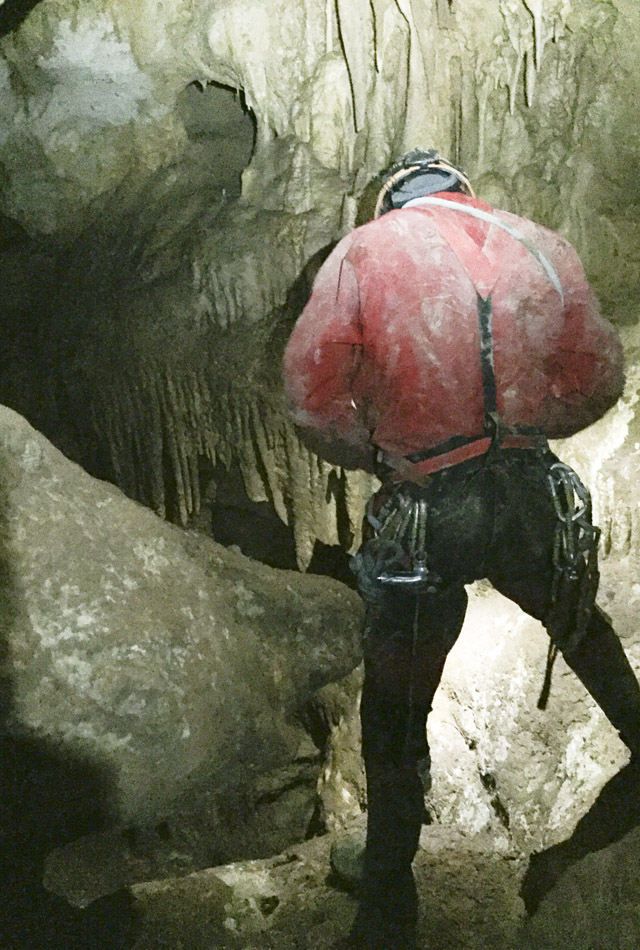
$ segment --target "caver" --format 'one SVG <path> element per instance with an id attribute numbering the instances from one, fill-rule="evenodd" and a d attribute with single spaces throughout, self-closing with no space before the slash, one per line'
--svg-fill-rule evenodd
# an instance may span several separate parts
<path id="1" fill-rule="evenodd" d="M 364 639 L 365 676 L 361 712 L 368 799 L 367 835 L 358 913 L 350 940 L 355 947 L 414 947 L 416 896 L 411 868 L 424 815 L 424 786 L 430 767 L 426 722 L 447 656 L 462 627 L 467 601 L 465 584 L 482 578 L 545 624 L 550 636 L 550 667 L 555 649 L 560 651 L 635 755 L 640 749 L 640 688 L 616 635 L 596 604 L 598 530 L 592 523 L 589 493 L 576 474 L 550 451 L 547 440 L 572 435 L 601 417 L 618 399 L 623 385 L 622 350 L 613 328 L 602 317 L 574 248 L 557 234 L 522 217 L 494 209 L 476 197 L 467 176 L 433 150 L 416 149 L 386 173 L 373 220 L 345 236 L 325 262 L 286 348 L 284 368 L 292 415 L 307 443 L 331 463 L 377 473 L 383 485 L 367 506 L 363 546 L 352 562 L 367 609 Z"/>

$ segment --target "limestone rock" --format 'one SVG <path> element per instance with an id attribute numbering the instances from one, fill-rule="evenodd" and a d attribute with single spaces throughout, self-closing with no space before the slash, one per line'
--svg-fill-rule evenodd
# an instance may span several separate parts
<path id="1" fill-rule="evenodd" d="M 173 528 L 108 484 L 97 482 L 67 460 L 12 410 L 0 410 L 2 560 L 3 728 L 4 734 L 59 750 L 60 757 L 81 758 L 101 774 L 105 806 L 113 817 L 125 822 L 156 821 L 180 802 L 196 818 L 195 796 L 241 812 L 239 795 L 268 773 L 309 759 L 309 739 L 293 717 L 320 686 L 345 674 L 358 660 L 360 607 L 357 596 L 335 581 L 273 570 L 222 548 L 205 537 Z"/>
<path id="2" fill-rule="evenodd" d="M 372 1 L 218 0 L 118 3 L 111 0 L 44 0 L 0 44 L 0 266 L 4 332 L 0 396 L 21 410 L 72 456 L 170 520 L 189 524 L 203 505 L 203 482 L 217 464 L 237 463 L 250 498 L 270 506 L 292 529 L 300 565 L 309 563 L 316 540 L 353 550 L 370 482 L 348 478 L 303 451 L 283 413 L 277 366 L 288 330 L 304 300 L 291 292 L 308 262 L 352 226 L 367 182 L 405 148 L 432 144 L 461 163 L 488 200 L 562 230 L 576 245 L 608 314 L 621 326 L 638 320 L 637 121 L 639 6 L 631 0 Z M 291 714 L 322 681 L 345 673 L 355 660 L 358 604 L 342 587 L 261 569 L 191 533 L 179 534 L 107 486 L 91 482 L 9 412 L 3 412 L 3 614 L 9 653 L 3 658 L 8 749 L 57 777 L 51 793 L 15 779 L 14 800 L 37 815 L 39 801 L 60 791 L 61 837 L 84 839 L 50 859 L 50 873 L 116 861 L 116 869 L 75 894 L 80 903 L 133 876 L 189 870 L 200 842 L 197 822 L 215 828 L 212 862 L 231 848 L 278 849 L 280 818 L 307 829 L 320 760 Z M 439 827 L 456 827 L 477 843 L 488 837 L 501 856 L 546 847 L 566 837 L 626 757 L 613 732 L 559 660 L 547 713 L 536 710 L 547 643 L 542 629 L 481 585 L 475 590 L 466 628 L 451 655 L 430 725 L 435 775 L 428 803 Z M 614 414 L 562 451 L 596 490 L 596 512 L 604 530 L 602 601 L 638 666 L 637 375 Z M 330 725 L 320 789 L 324 822 L 337 829 L 355 818 L 363 802 L 354 697 Z M 96 822 L 148 816 L 135 848 L 119 828 L 97 837 L 89 807 L 81 833 L 71 817 L 97 791 Z M 197 906 L 230 902 L 216 883 Z M 61 843 L 48 827 L 39 840 L 42 851 Z M 346 637 L 335 653 L 326 641 L 329 628 Z M 183 823 L 153 824 L 169 807 Z M 269 834 L 255 815 L 272 806 Z"/>
<path id="3" fill-rule="evenodd" d="M 427 727 L 432 756 L 431 785 L 425 800 L 434 825 L 473 838 L 490 839 L 496 852 L 524 855 L 567 839 L 608 781 L 624 766 L 629 754 L 611 725 L 561 658 L 556 660 L 547 710 L 537 709 L 546 665 L 548 639 L 542 625 L 523 614 L 520 609 L 484 584 L 476 584 L 470 592 L 469 607 L 463 630 L 447 661 Z M 360 670 L 350 676 L 351 686 L 344 705 L 329 729 L 318 786 L 323 824 L 331 830 L 348 829 L 367 802 L 360 754 L 360 732 L 357 705 Z M 610 557 L 603 565 L 602 599 L 612 616 L 634 668 L 638 669 L 638 645 L 627 560 Z"/>
<path id="4" fill-rule="evenodd" d="M 220 460 L 238 462 L 253 501 L 269 502 L 294 531 L 301 566 L 310 563 L 314 541 L 356 547 L 365 485 L 348 482 L 301 450 L 282 413 L 277 366 L 288 329 L 297 312 L 287 293 L 309 260 L 352 226 L 366 186 L 390 160 L 417 144 L 434 145 L 460 162 L 489 200 L 559 229 L 575 242 L 610 317 L 620 324 L 637 322 L 638 225 L 629 209 L 638 193 L 635 123 L 639 12 L 632 0 L 503 0 L 490 6 L 477 0 L 430 3 L 420 0 L 320 3 L 315 0 L 240 0 L 123 4 L 101 0 L 41 2 L 0 45 L 0 224 L 8 250 L 0 264 L 0 279 L 11 284 L 7 337 L 18 334 L 22 343 L 0 377 L 0 398 L 26 414 L 79 461 L 170 519 L 186 523 L 199 513 L 202 471 Z M 13 280 L 17 247 L 48 258 L 47 267 L 33 261 L 30 281 Z M 43 368 L 42 379 L 29 375 L 32 362 Z"/>

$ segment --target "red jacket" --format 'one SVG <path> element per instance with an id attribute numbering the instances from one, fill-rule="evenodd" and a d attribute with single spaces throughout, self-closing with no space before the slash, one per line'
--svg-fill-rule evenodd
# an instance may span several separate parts
<path id="1" fill-rule="evenodd" d="M 491 297 L 497 409 L 506 426 L 539 426 L 551 438 L 568 436 L 597 420 L 618 399 L 623 385 L 622 348 L 613 327 L 602 317 L 574 248 L 559 235 L 526 219 L 498 210 L 465 195 L 446 193 L 434 197 L 492 214 L 522 234 L 524 242 L 498 226 L 453 208 L 420 206 L 393 211 L 359 228 L 340 241 L 318 273 L 309 302 L 294 327 L 284 358 L 285 383 L 294 420 L 304 430 L 319 453 L 348 467 L 369 467 L 375 447 L 396 458 L 438 445 L 454 436 L 482 437 L 484 430 L 484 408 L 477 299 Z"/>

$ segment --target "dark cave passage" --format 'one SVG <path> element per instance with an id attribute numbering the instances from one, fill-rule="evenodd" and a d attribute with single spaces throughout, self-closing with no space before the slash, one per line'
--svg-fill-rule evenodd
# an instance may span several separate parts
<path id="1" fill-rule="evenodd" d="M 199 149 L 202 159 L 209 163 L 212 175 L 220 188 L 224 189 L 229 201 L 239 197 L 241 173 L 249 163 L 255 146 L 256 126 L 255 115 L 245 106 L 242 92 L 216 83 L 193 81 L 181 92 L 176 101 L 176 110 L 183 122 L 192 148 Z"/>

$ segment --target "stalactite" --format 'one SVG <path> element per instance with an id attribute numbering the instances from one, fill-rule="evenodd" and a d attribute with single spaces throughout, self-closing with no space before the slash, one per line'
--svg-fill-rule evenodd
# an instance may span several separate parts
<path id="1" fill-rule="evenodd" d="M 506 36 L 515 53 L 515 58 L 507 68 L 505 82 L 509 90 L 509 101 L 510 113 L 514 115 L 517 90 L 520 77 L 524 74 L 525 103 L 529 108 L 533 107 L 538 73 L 542 70 L 544 52 L 547 44 L 552 39 L 556 41 L 563 35 L 568 14 L 568 5 L 558 0 L 539 0 L 501 0 L 500 7 L 505 25 Z"/>
<path id="2" fill-rule="evenodd" d="M 545 43 L 543 35 L 544 4 L 543 0 L 523 0 L 527 8 L 530 12 L 533 18 L 534 30 L 534 60 L 536 72 L 540 70 L 542 59 L 542 55 Z"/>
<path id="3" fill-rule="evenodd" d="M 250 415 L 252 434 L 252 440 L 255 445 L 255 454 L 259 464 L 259 470 L 263 476 L 267 497 L 275 509 L 279 517 L 286 523 L 287 519 L 287 512 L 284 502 L 281 482 L 282 474 L 279 468 L 279 460 L 278 455 L 274 448 L 274 440 L 277 429 L 277 421 L 272 418 L 273 414 L 266 410 L 263 404 L 254 403 L 250 407 Z"/>
<path id="4" fill-rule="evenodd" d="M 371 16 L 372 30 L 372 40 L 375 69 L 378 74 L 381 69 L 380 50 L 379 45 L 377 16 L 375 0 L 369 0 Z"/>
<path id="5" fill-rule="evenodd" d="M 410 105 L 410 94 L 412 83 L 412 58 L 415 45 L 413 24 L 411 16 L 411 8 L 410 3 L 406 12 L 403 10 L 401 0 L 396 0 L 397 6 L 406 28 L 406 65 L 404 77 L 404 92 L 402 104 L 402 139 L 404 139 L 408 120 Z M 424 71 L 422 78 L 424 86 L 426 84 L 426 95 L 429 96 L 431 84 L 428 72 Z"/>
<path id="6" fill-rule="evenodd" d="M 524 57 L 524 52 L 519 47 L 515 49 L 516 54 L 513 60 L 511 68 L 508 75 L 507 84 L 509 99 L 509 110 L 512 117 L 515 113 L 515 108 L 516 100 Z"/>
<path id="7" fill-rule="evenodd" d="M 404 0 L 406 4 L 406 9 L 403 5 L 403 0 L 399 0 L 394 0 L 395 5 L 403 20 L 407 29 L 407 39 L 409 44 L 411 43 L 412 33 L 412 11 L 411 0 Z"/>
<path id="8" fill-rule="evenodd" d="M 132 464 L 135 480 L 135 492 L 138 497 L 150 497 L 150 486 L 148 478 L 146 464 L 148 429 L 143 408 L 140 401 L 138 388 L 134 387 L 128 391 L 128 412 L 132 421 L 130 431 Z"/>
<path id="9" fill-rule="evenodd" d="M 362 472 L 349 472 L 344 483 L 346 509 L 349 521 L 349 527 L 352 537 L 352 549 L 356 549 L 360 546 L 362 539 L 362 524 L 365 507 L 370 496 L 378 489 L 380 484 L 375 476 Z"/>
<path id="10" fill-rule="evenodd" d="M 143 500 L 164 518 L 166 511 L 165 485 L 162 469 L 162 418 L 156 392 L 159 381 L 142 372 L 140 376 L 132 385 L 135 389 L 136 416 L 132 423 L 139 437 L 141 457 L 139 461 L 145 477 L 145 489 L 138 497 Z"/>
<path id="11" fill-rule="evenodd" d="M 488 121 L 490 96 L 497 88 L 500 82 L 503 68 L 501 62 L 495 59 L 491 62 L 483 61 L 478 63 L 476 67 L 476 93 L 478 109 L 478 137 L 476 161 L 479 167 L 483 167 L 485 162 L 486 133 Z"/>
<path id="12" fill-rule="evenodd" d="M 440 37 L 437 28 L 437 13 L 435 17 L 432 9 L 418 0 L 412 0 L 403 12 L 405 22 L 411 30 L 414 48 L 420 52 L 423 68 L 423 94 L 432 95 L 435 84 L 434 79 L 437 74 L 436 69 L 436 61 Z M 446 53 L 450 55 L 452 51 L 448 49 Z"/>
<path id="13" fill-rule="evenodd" d="M 163 445 L 170 463 L 173 479 L 173 494 L 180 520 L 184 524 L 187 520 L 187 513 L 184 500 L 184 494 L 181 476 L 180 477 L 179 449 L 176 438 L 176 429 L 175 418 L 171 412 L 171 407 L 168 403 L 166 389 L 162 386 L 159 390 L 160 404 L 163 420 Z"/>
<path id="14" fill-rule="evenodd" d="M 537 74 L 535 67 L 533 58 L 531 54 L 531 50 L 527 49 L 524 55 L 525 85 L 525 99 L 526 103 L 529 108 L 533 107 L 535 89 Z"/>
<path id="15" fill-rule="evenodd" d="M 451 131 L 452 149 L 451 153 L 453 161 L 458 165 L 461 161 L 461 143 L 463 112 L 462 89 L 462 65 L 460 57 L 456 56 L 450 59 L 448 65 L 450 79 L 451 95 Z"/>
<path id="16" fill-rule="evenodd" d="M 375 60 L 374 51 L 374 35 L 371 9 L 368 0 L 335 0 L 341 40 L 347 65 L 353 98 L 353 112 L 355 131 L 358 132 L 365 124 L 367 112 L 367 96 L 371 80 L 371 71 Z"/>
<path id="17" fill-rule="evenodd" d="M 334 0 L 326 0 L 325 15 L 325 48 L 327 53 L 332 52 L 333 48 L 333 28 L 334 6 Z"/>
<path id="18" fill-rule="evenodd" d="M 213 389 L 204 372 L 191 372 L 180 380 L 162 372 L 160 367 L 147 365 L 139 374 L 124 375 L 117 393 L 104 394 L 105 402 L 96 417 L 109 446 L 117 480 L 127 492 L 152 505 L 162 516 L 167 509 L 186 525 L 200 507 L 199 459 L 204 456 L 214 461 L 238 462 L 248 495 L 255 501 L 270 501 L 280 518 L 293 529 L 300 566 L 305 569 L 311 558 L 316 540 L 335 545 L 349 537 L 352 551 L 359 546 L 364 505 L 378 485 L 374 477 L 355 472 L 338 479 L 336 470 L 308 452 L 301 444 L 280 406 L 257 391 L 252 394 L 241 382 L 221 390 Z M 617 497 L 613 476 L 599 471 L 624 440 L 637 400 L 636 371 L 631 369 L 627 395 L 607 431 L 607 438 L 598 442 L 601 458 L 580 441 L 558 447 L 559 454 L 573 464 L 594 493 L 594 519 L 602 528 L 602 552 L 624 555 L 639 548 L 638 511 L 625 499 Z M 347 514 L 348 525 L 340 524 L 340 511 Z"/>

